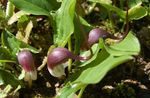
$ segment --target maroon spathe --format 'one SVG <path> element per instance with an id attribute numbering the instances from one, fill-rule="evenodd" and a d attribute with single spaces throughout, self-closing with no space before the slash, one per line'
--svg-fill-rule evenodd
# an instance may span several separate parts
<path id="1" fill-rule="evenodd" d="M 34 68 L 35 64 L 34 66 L 34 61 L 31 53 L 27 50 L 22 50 L 22 51 L 18 53 L 17 58 L 18 56 L 18 61 L 19 63 L 26 72 L 29 72 L 35 70 Z"/>

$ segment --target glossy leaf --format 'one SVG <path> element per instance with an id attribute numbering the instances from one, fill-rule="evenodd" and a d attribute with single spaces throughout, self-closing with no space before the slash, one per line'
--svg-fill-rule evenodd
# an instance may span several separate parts
<path id="1" fill-rule="evenodd" d="M 89 0 L 89 1 L 102 3 L 105 4 L 112 4 L 112 1 L 110 0 Z"/>
<path id="2" fill-rule="evenodd" d="M 81 67 L 79 72 L 78 70 L 75 74 L 74 74 L 71 76 L 69 80 L 70 80 L 72 84 L 76 83 L 87 84 L 85 85 L 89 84 L 93 84 L 97 83 L 102 80 L 107 73 L 109 71 L 113 68 L 126 61 L 133 58 L 132 57 L 132 56 L 127 55 L 123 56 L 115 57 L 109 54 L 106 50 L 103 50 L 99 53 L 98 53 L 91 58 L 91 60 L 89 60 L 85 65 L 84 63 L 84 67 Z M 66 95 L 66 96 L 76 92 L 79 88 L 78 87 L 74 88 L 73 88 L 70 86 L 66 85 L 61 91 L 60 96 L 62 96 Z M 57 97 L 60 98 L 64 98 L 62 97 Z M 77 90 L 75 90 L 76 88 Z"/>
<path id="3" fill-rule="evenodd" d="M 22 85 L 21 81 L 20 81 L 14 76 L 10 73 L 4 70 L 0 69 L 0 85 L 4 85 L 2 84 L 7 85 L 9 84 L 15 87 L 19 86 L 17 85 Z"/>
<path id="4" fill-rule="evenodd" d="M 71 75 L 69 79 L 67 81 L 71 82 L 72 84 L 76 83 L 89 84 L 94 84 L 100 82 L 109 71 L 121 64 L 127 61 L 128 60 L 133 59 L 133 56 L 131 55 L 137 55 L 139 52 L 140 51 L 139 42 L 135 36 L 130 32 L 124 40 L 118 44 L 109 47 L 109 51 L 108 48 L 107 50 L 108 46 L 103 47 L 104 45 L 105 44 L 101 42 L 103 41 L 100 41 L 99 48 L 92 58 L 82 65 L 80 66 L 80 70 Z M 67 92 L 71 94 L 73 90 L 71 87 L 69 88 L 68 88 Z M 126 47 L 127 43 L 128 45 L 130 42 L 131 46 L 130 48 Z M 129 50 L 132 46 L 133 49 Z M 62 95 L 67 93 L 63 92 Z M 67 87 L 66 85 L 63 89 Z M 74 92 L 75 94 L 75 91 Z"/>
<path id="5" fill-rule="evenodd" d="M 70 84 L 72 83 L 67 83 L 65 87 L 59 91 L 59 94 L 55 97 L 58 98 L 72 98 L 74 97 L 70 97 L 73 93 L 74 95 L 74 92 L 78 91 L 80 89 L 85 86 L 87 85 L 80 83 L 76 83 Z"/>
<path id="6" fill-rule="evenodd" d="M 98 54 L 97 58 L 85 66 L 82 70 L 82 72 L 79 72 L 80 74 L 74 82 L 81 82 L 87 84 L 93 84 L 97 83 L 104 78 L 104 77 L 107 73 L 109 71 L 113 68 L 126 61 L 133 58 L 132 57 L 132 56 L 127 55 L 123 56 L 115 57 L 109 54 L 104 50 L 102 51 Z"/>
<path id="7" fill-rule="evenodd" d="M 111 2 L 109 2 L 110 0 L 107 0 L 105 1 L 105 0 L 88 0 L 92 2 L 95 2 L 98 3 L 107 9 L 108 11 L 113 11 L 116 12 L 122 18 L 125 19 L 125 16 L 126 14 L 125 14 L 125 11 L 122 10 L 123 10 L 117 7 L 112 5 Z M 108 2 L 107 2 L 108 1 Z"/>
<path id="8" fill-rule="evenodd" d="M 142 3 L 142 1 L 140 0 L 129 0 L 128 3 L 129 8 L 131 8 L 137 5 L 141 5 Z"/>
<path id="9" fill-rule="evenodd" d="M 1 36 L 2 44 L 3 47 L 7 47 L 14 57 L 16 57 L 16 55 L 19 51 L 21 49 L 25 48 L 33 52 L 34 53 L 39 53 L 39 50 L 21 41 L 15 38 L 15 36 L 8 31 L 7 30 L 3 32 Z"/>
<path id="10" fill-rule="evenodd" d="M 140 49 L 140 45 L 138 39 L 132 34 L 134 33 L 130 31 L 129 33 L 124 40 L 117 44 L 109 46 L 105 46 L 106 49 L 109 53 L 115 55 L 113 56 L 126 55 L 137 55 L 139 53 Z"/>
<path id="11" fill-rule="evenodd" d="M 132 20 L 137 20 L 147 15 L 147 12 L 145 8 L 140 5 L 142 4 L 141 0 L 129 0 L 129 6 L 130 8 L 128 14 L 130 22 Z M 111 5 L 111 3 L 106 3 L 105 1 L 101 0 L 88 0 L 90 1 L 99 3 L 103 6 L 109 11 L 113 11 L 117 13 L 121 18 L 125 19 L 126 12 L 119 8 L 115 6 Z"/>
<path id="12" fill-rule="evenodd" d="M 140 5 L 137 5 L 135 6 L 130 9 L 129 10 L 128 14 L 129 20 L 137 20 L 141 18 L 142 18 L 148 14 L 146 13 L 148 13 L 146 9 Z"/>
<path id="13" fill-rule="evenodd" d="M 54 37 L 54 43 L 59 46 L 64 47 L 66 44 L 68 40 L 68 39 L 71 35 L 72 33 L 73 35 L 74 30 L 74 26 L 73 21 L 75 12 L 74 14 L 76 2 L 76 0 L 68 0 L 70 1 L 66 0 L 63 0 L 62 4 L 58 11 L 57 11 L 55 15 L 53 15 L 54 21 L 55 19 L 56 27 L 56 31 Z"/>
<path id="14" fill-rule="evenodd" d="M 49 13 L 50 11 L 55 9 L 56 7 L 57 9 L 57 1 L 55 0 L 49 0 L 51 1 L 47 0 L 10 0 L 17 8 L 26 12 L 36 15 L 44 15 L 49 16 L 50 14 Z"/>
<path id="15" fill-rule="evenodd" d="M 139 53 L 140 49 L 139 42 L 137 38 L 131 33 L 129 33 L 127 37 L 121 42 L 120 43 L 115 45 L 111 47 L 110 45 L 110 47 L 114 49 L 117 49 L 116 54 L 118 51 L 118 54 L 119 54 L 120 51 L 125 52 L 126 52 L 126 54 L 118 55 L 113 55 L 115 54 L 109 51 L 108 53 L 104 48 L 97 54 L 97 57 L 92 61 L 89 60 L 80 72 L 76 72 L 81 74 L 75 79 L 75 82 L 79 82 L 80 80 L 80 82 L 89 84 L 90 83 L 96 83 L 100 81 L 106 74 L 108 71 L 122 63 L 130 59 L 132 59 L 132 55 L 137 55 Z M 131 46 L 130 44 L 131 47 L 129 48 L 127 46 L 130 42 Z M 93 58 L 95 57 L 94 55 Z M 132 47 L 132 50 L 131 48 Z M 131 53 L 128 53 L 129 52 Z"/>

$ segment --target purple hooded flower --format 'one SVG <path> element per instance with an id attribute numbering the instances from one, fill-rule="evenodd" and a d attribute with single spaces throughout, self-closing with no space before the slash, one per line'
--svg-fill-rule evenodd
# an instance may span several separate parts
<path id="1" fill-rule="evenodd" d="M 23 69 L 26 73 L 25 79 L 26 78 L 28 80 L 26 77 L 33 79 L 31 80 L 36 80 L 37 78 L 37 72 L 35 66 L 33 57 L 30 51 L 26 50 L 24 50 L 20 51 L 17 55 L 18 61 L 20 65 L 21 65 Z"/>

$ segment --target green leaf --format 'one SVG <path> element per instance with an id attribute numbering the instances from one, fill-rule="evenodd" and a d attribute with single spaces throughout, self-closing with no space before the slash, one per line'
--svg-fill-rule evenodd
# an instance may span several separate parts
<path id="1" fill-rule="evenodd" d="M 137 20 L 142 18 L 146 16 L 148 13 L 146 9 L 140 5 L 137 5 L 135 6 L 130 9 L 129 10 L 128 14 L 129 20 Z"/>
<path id="2" fill-rule="evenodd" d="M 18 50 L 24 49 L 24 48 L 29 50 L 33 52 L 34 53 L 39 53 L 39 50 L 21 41 L 15 38 L 15 36 L 8 31 L 6 30 L 2 33 L 1 38 L 2 42 L 1 40 L 3 47 L 7 47 L 8 50 L 9 48 L 9 50 L 12 54 L 12 56 L 16 57 L 16 54 L 20 51 Z"/>
<path id="3" fill-rule="evenodd" d="M 122 19 L 125 19 L 125 15 L 127 15 L 124 13 L 126 12 L 121 9 L 117 7 L 112 5 L 110 1 L 109 3 L 110 0 L 104 1 L 106 0 L 89 0 L 89 1 L 98 3 L 104 7 L 109 11 L 113 11 L 117 13 Z"/>
<path id="4" fill-rule="evenodd" d="M 79 90 L 79 89 L 85 86 L 85 84 L 80 83 L 76 83 L 70 84 L 72 83 L 67 83 L 64 87 L 64 88 L 59 91 L 59 95 L 56 96 L 56 98 L 74 98 L 72 97 L 68 97 L 73 94 L 75 94 L 73 93 Z"/>
<path id="5" fill-rule="evenodd" d="M 97 58 L 88 64 L 84 67 L 83 67 L 82 71 L 76 73 L 80 73 L 80 75 L 76 78 L 74 82 L 81 82 L 87 84 L 93 84 L 97 83 L 104 78 L 104 77 L 107 73 L 108 72 L 113 68 L 126 61 L 133 58 L 132 57 L 132 56 L 127 55 L 116 57 L 113 56 L 106 52 L 106 50 L 103 50 L 99 53 L 98 54 Z"/>
<path id="6" fill-rule="evenodd" d="M 75 17 L 77 22 L 77 19 L 83 26 L 92 27 L 85 19 L 80 16 L 75 15 L 77 16 Z M 79 17 L 79 21 L 78 19 Z"/>
<path id="7" fill-rule="evenodd" d="M 112 4 L 112 1 L 110 0 L 89 0 L 87 1 L 97 2 L 105 4 Z"/>
<path id="8" fill-rule="evenodd" d="M 135 36 L 130 32 L 124 40 L 118 44 L 112 45 L 114 46 L 107 47 L 106 44 L 103 48 L 104 44 L 102 40 L 99 41 L 99 48 L 95 53 L 93 57 L 89 60 L 81 65 L 78 71 L 77 71 L 69 77 L 67 81 L 71 82 L 72 84 L 77 83 L 86 84 L 86 85 L 90 84 L 94 84 L 100 82 L 109 71 L 121 64 L 127 61 L 128 60 L 133 59 L 133 57 L 132 55 L 138 54 L 140 50 L 139 43 L 139 42 Z M 67 91 L 69 94 L 66 95 L 69 95 L 76 92 L 78 90 L 74 91 L 71 87 L 67 89 Z M 130 44 L 131 47 L 130 48 L 126 47 L 126 46 Z M 64 91 L 60 96 L 64 94 L 66 94 Z M 66 87 L 68 86 L 64 86 L 65 87 L 61 89 L 67 88 Z M 132 46 L 133 49 L 129 50 Z"/>
<path id="9" fill-rule="evenodd" d="M 63 96 L 68 96 L 73 93 L 74 93 L 80 89 L 81 87 L 76 83 L 88 85 L 89 84 L 93 84 L 97 83 L 102 80 L 107 73 L 108 72 L 115 67 L 124 62 L 128 60 L 133 58 L 133 57 L 128 55 L 115 57 L 111 55 L 110 55 L 104 48 L 101 52 L 95 55 L 90 59 L 92 60 L 87 61 L 86 65 L 86 67 L 84 63 L 84 66 L 80 68 L 80 70 L 74 73 L 69 79 L 69 81 L 71 81 L 70 85 L 65 85 L 64 88 L 61 89 L 59 94 L 60 94 L 61 97 L 57 97 L 60 98 L 67 98 Z M 77 87 L 74 86 L 72 87 L 73 84 L 76 84 Z M 71 84 L 72 82 L 72 86 Z M 76 88 L 73 88 L 74 87 Z"/>
<path id="10" fill-rule="evenodd" d="M 131 8 L 137 5 L 141 5 L 142 3 L 142 1 L 140 0 L 129 0 L 128 3 L 129 8 Z"/>
<path id="11" fill-rule="evenodd" d="M 131 51 L 124 51 L 116 50 L 107 46 L 105 46 L 106 51 L 110 53 L 111 55 L 116 56 L 130 55 L 137 55 L 138 53 L 134 51 L 133 52 Z"/>
<path id="12" fill-rule="evenodd" d="M 8 49 L 1 47 L 0 48 L 0 62 L 15 62 L 15 61 L 12 57 L 10 51 L 9 53 Z"/>
<path id="13" fill-rule="evenodd" d="M 133 34 L 134 33 L 130 31 L 129 33 L 124 40 L 119 43 L 118 43 L 114 45 L 109 46 L 105 46 L 106 50 L 111 54 L 115 56 L 126 55 L 137 55 L 140 51 L 140 44 L 138 40 Z"/>
<path id="14" fill-rule="evenodd" d="M 70 80 L 74 82 L 81 82 L 87 84 L 89 84 L 98 83 L 107 73 L 108 72 L 113 68 L 117 66 L 122 63 L 126 62 L 126 61 L 131 59 L 133 58 L 132 55 L 137 55 L 139 53 L 140 49 L 140 47 L 138 39 L 130 32 L 127 36 L 123 41 L 119 43 L 109 47 L 110 50 L 108 52 L 106 45 L 105 48 L 101 48 L 101 51 L 98 53 L 97 51 L 95 54 L 91 59 L 82 65 L 80 66 L 84 66 L 80 68 L 80 71 L 76 72 L 72 77 Z M 103 42 L 99 45 L 102 47 Z M 115 51 L 115 53 L 113 52 L 111 51 Z M 122 53 L 123 51 L 123 55 Z M 131 47 L 128 47 L 129 46 Z M 121 55 L 118 55 L 119 54 Z"/>
<path id="15" fill-rule="evenodd" d="M 15 6 L 21 10 L 22 10 L 29 13 L 36 15 L 43 15 L 50 16 L 49 12 L 52 10 L 54 10 L 57 6 L 58 5 L 56 0 L 10 0 Z"/>
<path id="16" fill-rule="evenodd" d="M 6 85 L 10 84 L 11 86 L 16 87 L 19 85 L 22 85 L 21 81 L 17 80 L 17 78 L 10 73 L 4 70 L 0 69 L 0 85 Z"/>
<path id="17" fill-rule="evenodd" d="M 76 2 L 76 0 L 68 0 L 70 1 L 66 0 L 63 0 L 62 4 L 61 6 L 53 17 L 55 21 L 56 25 L 56 30 L 54 36 L 54 43 L 59 46 L 64 47 L 66 44 L 68 40 L 71 35 L 72 33 L 73 35 L 74 30 L 74 26 L 73 21 L 75 12 L 74 14 Z"/>
<path id="18" fill-rule="evenodd" d="M 85 62 L 81 65 L 80 66 L 80 67 L 85 66 L 89 63 L 95 60 L 97 57 L 100 50 L 101 49 L 105 48 L 104 47 L 103 39 L 101 38 L 99 41 L 99 43 L 92 46 L 91 48 L 94 54 L 92 58 L 87 61 L 89 62 Z M 87 55 L 90 56 L 87 54 L 90 54 L 90 50 L 88 51 L 86 51 L 81 54 L 84 58 L 84 56 L 87 57 Z"/>

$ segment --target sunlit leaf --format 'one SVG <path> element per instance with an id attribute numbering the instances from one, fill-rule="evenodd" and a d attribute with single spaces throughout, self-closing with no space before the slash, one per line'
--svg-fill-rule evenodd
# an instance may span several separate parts
<path id="1" fill-rule="evenodd" d="M 95 54 L 90 60 L 83 64 L 84 66 L 80 68 L 80 71 L 73 75 L 71 81 L 78 82 L 86 83 L 87 84 L 96 83 L 100 81 L 107 73 L 109 71 L 113 68 L 124 62 L 133 58 L 132 55 L 137 55 L 139 53 L 140 49 L 140 47 L 138 39 L 131 33 L 129 33 L 125 39 L 121 42 L 112 46 L 109 46 L 112 48 L 108 51 L 107 49 L 103 48 L 101 48 L 101 51 L 96 53 Z M 123 54 L 120 53 L 120 51 L 122 52 L 126 52 L 126 55 L 125 53 Z M 122 55 L 115 55 L 116 52 L 116 54 L 120 54 Z M 116 50 L 114 54 L 114 52 L 111 51 Z M 131 46 L 129 47 L 131 48 L 127 47 L 127 46 Z M 103 43 L 99 44 L 102 45 L 102 44 Z M 130 45 L 129 44 L 130 42 Z"/>
<path id="2" fill-rule="evenodd" d="M 137 20 L 147 15 L 147 12 L 145 8 L 140 5 L 142 4 L 141 0 L 129 0 L 129 7 L 130 7 L 128 15 L 129 15 L 129 20 Z M 115 6 L 114 6 L 110 3 L 106 3 L 107 1 L 106 2 L 102 0 L 90 0 L 88 1 L 96 2 L 100 4 L 105 7 L 108 11 L 113 11 L 117 13 L 121 18 L 125 19 L 126 12 L 119 8 Z"/>
<path id="3" fill-rule="evenodd" d="M 113 68 L 126 61 L 133 58 L 132 57 L 132 56 L 127 55 L 123 56 L 115 57 L 111 55 L 104 50 L 99 53 L 98 54 L 98 55 L 95 60 L 94 60 L 85 66 L 84 65 L 83 69 L 80 70 L 82 71 L 76 72 L 79 74 L 74 81 L 75 82 L 81 82 L 87 84 L 92 84 L 97 83 L 104 78 L 104 77 L 107 73 L 109 71 Z"/>
<path id="4" fill-rule="evenodd" d="M 70 96 L 73 96 L 71 95 L 75 93 L 74 92 L 78 91 L 80 89 L 85 86 L 87 85 L 80 83 L 75 83 L 73 84 L 67 83 L 64 88 L 60 90 L 56 97 L 57 98 L 75 98 Z"/>
<path id="5" fill-rule="evenodd" d="M 141 18 L 142 18 L 147 15 L 148 12 L 147 11 L 145 8 L 139 5 L 137 5 L 135 6 L 130 9 L 129 10 L 128 14 L 129 20 L 137 20 Z"/>
<path id="6" fill-rule="evenodd" d="M 74 83 L 93 84 L 97 83 L 102 80 L 107 73 L 109 71 L 120 64 L 130 59 L 133 59 L 131 58 L 133 57 L 128 55 L 115 57 L 109 54 L 106 50 L 103 50 L 92 58 L 91 59 L 95 58 L 93 59 L 95 60 L 91 60 L 87 61 L 86 66 L 84 63 L 84 67 L 81 67 L 79 71 L 78 71 L 74 74 L 71 76 L 69 80 L 74 84 Z M 66 95 L 66 96 L 76 92 L 79 89 L 79 88 L 74 88 L 74 89 L 70 86 L 68 86 L 66 85 L 61 91 L 60 96 L 62 96 Z M 59 97 L 62 98 L 64 97 Z M 75 89 L 76 89 L 78 89 L 76 90 Z"/>
<path id="7" fill-rule="evenodd" d="M 137 55 L 139 53 L 140 49 L 140 45 L 138 39 L 132 34 L 134 33 L 130 31 L 129 33 L 124 40 L 119 43 L 118 43 L 114 45 L 113 45 L 106 47 L 108 46 L 105 47 L 106 49 L 109 53 L 115 55 L 113 56 L 124 55 Z"/>
<path id="8" fill-rule="evenodd" d="M 115 6 L 113 6 L 109 1 L 111 0 L 105 0 L 107 1 L 103 0 L 89 0 L 89 1 L 98 3 L 104 7 L 109 11 L 113 11 L 117 13 L 121 18 L 125 19 L 125 11 L 124 11 L 121 9 Z"/>
<path id="9" fill-rule="evenodd" d="M 137 5 L 141 5 L 142 3 L 142 1 L 140 0 L 128 0 L 128 4 L 129 8 L 131 8 Z"/>
<path id="10" fill-rule="evenodd" d="M 133 56 L 131 55 L 137 55 L 139 53 L 140 49 L 139 42 L 137 38 L 130 32 L 124 40 L 118 44 L 116 44 L 112 46 L 109 47 L 105 45 L 105 47 L 103 47 L 104 45 L 103 41 L 101 40 L 99 44 L 99 48 L 100 47 L 91 59 L 81 65 L 78 71 L 71 75 L 67 81 L 71 82 L 73 85 L 73 83 L 77 83 L 90 84 L 94 84 L 100 82 L 109 71 L 121 64 L 129 60 L 133 59 Z M 72 93 L 73 89 L 72 88 L 68 88 L 68 90 L 67 90 L 69 94 L 68 95 Z M 131 46 L 129 49 L 127 46 L 127 45 Z M 63 89 L 67 87 L 66 85 Z M 128 44 L 130 43 L 131 45 Z M 76 92 L 75 90 L 74 93 Z M 108 48 L 110 49 L 107 49 Z M 65 92 L 64 93 L 65 95 Z M 62 94 L 63 96 L 63 93 Z"/>
<path id="11" fill-rule="evenodd" d="M 87 1 L 97 2 L 105 4 L 112 4 L 112 1 L 110 0 L 89 0 Z"/>
<path id="12" fill-rule="evenodd" d="M 54 42 L 56 45 L 64 47 L 66 44 L 68 40 L 68 39 L 71 35 L 72 33 L 73 35 L 74 30 L 74 26 L 73 21 L 75 12 L 74 14 L 76 2 L 76 0 L 68 0 L 70 1 L 66 0 L 63 0 L 61 7 L 59 9 L 53 17 L 55 21 L 56 25 L 56 31 L 54 35 Z"/>
<path id="13" fill-rule="evenodd" d="M 36 15 L 44 15 L 49 16 L 50 15 L 49 12 L 57 8 L 57 4 L 58 5 L 56 0 L 49 0 L 51 1 L 47 0 L 10 0 L 15 6 L 21 10 L 22 10 L 29 13 Z"/>

